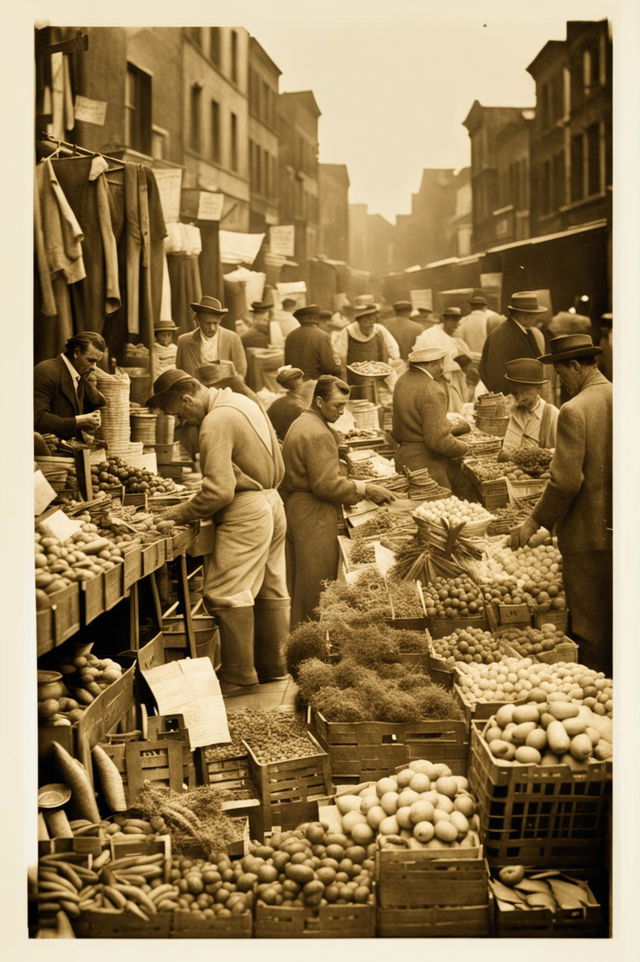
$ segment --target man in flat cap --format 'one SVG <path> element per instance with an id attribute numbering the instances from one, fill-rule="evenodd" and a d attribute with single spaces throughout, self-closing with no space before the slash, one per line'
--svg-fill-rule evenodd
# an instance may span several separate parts
<path id="1" fill-rule="evenodd" d="M 447 393 L 441 379 L 446 353 L 444 349 L 435 347 L 412 351 L 408 358 L 410 368 L 398 378 L 393 397 L 393 411 L 392 436 L 398 445 L 395 457 L 396 470 L 401 473 L 404 468 L 411 470 L 427 468 L 431 477 L 443 487 L 451 488 L 450 473 L 453 478 L 457 474 L 449 464 L 450 459 L 460 459 L 468 454 L 468 446 L 452 434 L 452 423 L 447 417 Z"/>
<path id="2" fill-rule="evenodd" d="M 588 334 L 576 333 L 551 339 L 549 354 L 538 358 L 542 363 L 551 363 L 572 398 L 561 406 L 558 418 L 555 452 L 550 467 L 550 478 L 530 517 L 511 532 L 511 545 L 514 549 L 527 544 L 540 526 L 556 532 L 563 563 L 563 578 L 570 616 L 571 631 L 579 640 L 581 662 L 610 676 L 612 665 L 612 384 L 597 370 L 596 359 L 602 353 Z"/>
<path id="3" fill-rule="evenodd" d="M 393 305 L 394 316 L 380 321 L 398 344 L 401 358 L 406 361 L 415 344 L 417 338 L 422 332 L 422 327 L 411 319 L 412 309 L 411 301 L 405 300 L 398 300 Z"/>
<path id="4" fill-rule="evenodd" d="M 312 304 L 295 310 L 294 316 L 301 326 L 289 334 L 285 340 L 284 363 L 303 370 L 304 380 L 317 380 L 321 375 L 326 374 L 337 376 L 340 371 L 335 359 L 329 335 L 319 328 L 319 309 L 317 305 Z"/>

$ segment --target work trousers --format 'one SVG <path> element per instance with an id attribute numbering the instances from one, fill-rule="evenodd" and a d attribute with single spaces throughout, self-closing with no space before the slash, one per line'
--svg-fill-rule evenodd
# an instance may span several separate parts
<path id="1" fill-rule="evenodd" d="M 563 568 L 563 578 L 571 622 L 571 630 L 579 639 L 581 663 L 612 676 L 612 550 L 596 551 L 562 552 Z"/>
<path id="2" fill-rule="evenodd" d="M 337 578 L 339 552 L 337 538 L 337 506 L 330 502 L 320 500 L 309 492 L 294 492 L 287 496 L 286 505 L 287 527 L 286 550 L 289 591 L 292 599 L 291 626 L 292 630 L 302 621 L 312 617 L 314 610 L 318 606 L 323 581 Z"/>

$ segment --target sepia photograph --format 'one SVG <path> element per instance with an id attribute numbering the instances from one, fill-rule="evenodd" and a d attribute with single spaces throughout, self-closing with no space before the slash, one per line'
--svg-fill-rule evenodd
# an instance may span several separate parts
<path id="1" fill-rule="evenodd" d="M 283 3 L 114 6 L 93 16 L 75 4 L 40 5 L 9 16 L 4 99 L 19 161 L 6 172 L 9 314 L 20 335 L 3 359 L 13 441 L 6 447 L 7 554 L 3 571 L 3 682 L 11 693 L 4 790 L 17 798 L 12 843 L 12 960 L 27 958 L 48 938 L 47 958 L 68 958 L 71 940 L 91 940 L 95 957 L 147 947 L 152 956 L 175 959 L 173 940 L 219 939 L 221 951 L 271 953 L 374 953 L 412 948 L 491 957 L 564 957 L 574 938 L 588 957 L 630 958 L 637 837 L 638 659 L 633 631 L 637 583 L 636 347 L 639 79 L 631 64 L 640 43 L 639 8 L 623 0 L 517 4 L 399 0 L 392 11 L 361 0 L 314 9 Z"/>

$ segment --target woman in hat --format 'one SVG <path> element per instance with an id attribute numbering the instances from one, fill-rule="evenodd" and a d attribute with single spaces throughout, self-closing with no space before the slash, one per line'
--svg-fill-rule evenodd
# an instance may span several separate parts
<path id="1" fill-rule="evenodd" d="M 524 446 L 537 447 L 550 449 L 555 447 L 558 410 L 554 405 L 545 401 L 541 395 L 542 388 L 549 381 L 544 376 L 544 367 L 538 359 L 520 358 L 507 362 L 505 377 L 512 387 L 513 403 L 501 451 L 498 460 L 502 461 L 509 460 L 515 451 Z"/>
<path id="2" fill-rule="evenodd" d="M 230 360 L 234 362 L 237 373 L 244 378 L 247 371 L 247 361 L 241 339 L 236 333 L 220 326 L 221 320 L 228 312 L 214 296 L 202 295 L 200 303 L 191 303 L 190 306 L 194 313 L 197 326 L 196 330 L 180 335 L 177 342 L 177 353 L 175 366 L 195 378 L 198 368 L 205 364 L 220 360 Z"/>
<path id="3" fill-rule="evenodd" d="M 283 441 L 289 427 L 308 406 L 305 402 L 304 375 L 302 369 L 287 366 L 279 369 L 276 378 L 277 383 L 284 388 L 287 393 L 273 402 L 266 411 L 273 426 L 279 441 Z"/>
<path id="4" fill-rule="evenodd" d="M 166 370 L 174 369 L 176 365 L 177 346 L 173 341 L 173 335 L 174 331 L 178 330 L 177 326 L 170 320 L 158 320 L 154 326 L 154 343 L 152 347 L 154 358 L 155 371 L 159 374 Z"/>

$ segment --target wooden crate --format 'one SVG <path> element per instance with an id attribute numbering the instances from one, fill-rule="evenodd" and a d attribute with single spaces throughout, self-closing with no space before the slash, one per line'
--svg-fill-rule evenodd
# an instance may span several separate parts
<path id="1" fill-rule="evenodd" d="M 563 880 L 573 883 L 581 887 L 590 904 L 574 909 L 559 909 L 554 912 L 546 908 L 527 909 L 507 908 L 499 899 L 495 899 L 494 922 L 495 937 L 506 938 L 579 938 L 596 937 L 602 933 L 602 911 L 587 882 L 573 877 L 558 876 Z"/>
<path id="2" fill-rule="evenodd" d="M 399 908 L 412 909 L 443 905 L 449 906 L 486 904 L 488 892 L 488 867 L 476 835 L 477 845 L 473 848 L 454 848 L 449 851 L 433 849 L 395 849 L 380 847 L 376 853 L 376 902 L 379 908 Z"/>
<path id="3" fill-rule="evenodd" d="M 129 911 L 104 913 L 98 911 L 84 910 L 77 919 L 70 919 L 76 938 L 107 939 L 165 939 L 170 937 L 172 913 L 163 911 L 153 915 L 146 921 Z"/>
<path id="4" fill-rule="evenodd" d="M 36 608 L 36 623 L 37 655 L 38 657 L 50 650 L 54 646 L 52 630 L 52 614 L 50 606 L 48 604 L 45 608 Z"/>
<path id="5" fill-rule="evenodd" d="M 530 626 L 532 618 L 532 612 L 528 605 L 489 604 L 485 606 L 490 629 L 496 632 L 500 627 L 513 626 Z"/>
<path id="6" fill-rule="evenodd" d="M 138 542 L 124 548 L 123 589 L 125 592 L 136 582 L 141 578 L 142 572 L 141 547 Z"/>
<path id="7" fill-rule="evenodd" d="M 81 583 L 80 590 L 82 602 L 82 622 L 85 626 L 104 612 L 104 581 L 103 574 L 96 575 Z"/>
<path id="8" fill-rule="evenodd" d="M 585 772 L 577 772 L 565 765 L 547 766 L 504 763 L 494 759 L 481 735 L 482 725 L 474 722 L 471 728 L 471 760 L 469 778 L 471 791 L 478 797 L 480 820 L 480 833 L 490 865 L 523 864 L 534 867 L 568 869 L 579 867 L 601 867 L 607 861 L 610 838 L 612 762 L 589 762 Z"/>
<path id="9" fill-rule="evenodd" d="M 560 609 L 556 610 L 550 610 L 546 612 L 541 612 L 534 610 L 532 619 L 533 627 L 540 628 L 545 624 L 552 624 L 561 630 L 566 633 L 568 625 L 568 609 Z"/>
<path id="10" fill-rule="evenodd" d="M 128 506 L 143 507 L 144 511 L 148 510 L 148 492 L 145 491 L 141 492 L 127 492 L 125 490 L 123 498 L 123 505 Z"/>
<path id="11" fill-rule="evenodd" d="M 211 760 L 206 759 L 206 766 L 209 784 L 213 787 L 222 791 L 227 790 L 245 790 L 254 795 L 256 791 L 252 781 L 249 767 L 248 754 L 243 754 L 235 757 Z"/>
<path id="12" fill-rule="evenodd" d="M 76 726 L 76 746 L 79 759 L 91 774 L 90 750 L 93 746 L 104 740 L 108 732 L 112 731 L 134 705 L 134 686 L 136 666 L 132 664 L 120 677 L 101 692 L 85 710 Z"/>
<path id="13" fill-rule="evenodd" d="M 484 607 L 481 613 L 453 618 L 440 618 L 434 617 L 427 620 L 426 624 L 433 638 L 439 638 L 450 634 L 457 629 L 474 627 L 483 629 L 484 630 L 488 628 L 488 622 L 486 613 Z"/>
<path id="14" fill-rule="evenodd" d="M 149 835 L 144 837 L 136 836 L 117 838 L 110 836 L 108 840 L 112 861 L 122 858 L 135 855 L 163 855 L 158 864 L 162 867 L 162 879 L 164 883 L 169 880 L 172 864 L 171 839 L 169 835 Z"/>
<path id="15" fill-rule="evenodd" d="M 202 918 L 199 914 L 188 911 L 174 910 L 171 914 L 171 923 L 168 937 L 175 939 L 214 938 L 251 938 L 253 933 L 253 917 L 250 911 L 238 916 L 207 918 Z"/>
<path id="16" fill-rule="evenodd" d="M 524 703 L 525 699 L 521 699 L 514 702 L 471 702 L 465 693 L 456 681 L 454 681 L 453 692 L 461 708 L 465 715 L 467 725 L 471 725 L 472 721 L 477 720 L 485 721 L 495 714 L 503 704 L 515 704 Z M 456 667 L 456 673 L 460 673 L 460 668 Z"/>
<path id="17" fill-rule="evenodd" d="M 141 548 L 141 577 L 145 577 L 157 570 L 165 561 L 165 539 L 161 539 L 143 544 Z"/>
<path id="18" fill-rule="evenodd" d="M 490 896 L 485 904 L 473 905 L 440 906 L 412 909 L 376 908 L 376 935 L 382 938 L 489 938 L 492 933 L 492 901 Z"/>
<path id="19" fill-rule="evenodd" d="M 159 632 L 148 642 L 137 651 L 137 660 L 140 671 L 144 671 L 165 663 L 164 656 L 164 640 L 163 633 Z"/>
<path id="20" fill-rule="evenodd" d="M 579 663 L 579 649 L 578 645 L 565 635 L 562 640 L 552 649 L 527 655 L 520 655 L 514 647 L 512 642 L 506 641 L 516 657 L 529 657 L 537 662 L 549 664 L 555 664 L 560 662 Z M 500 628 L 497 633 L 500 634 Z"/>
<path id="21" fill-rule="evenodd" d="M 81 612 L 79 587 L 77 583 L 73 583 L 49 596 L 51 608 L 51 639 L 56 646 L 78 631 L 81 625 Z"/>
<path id="22" fill-rule="evenodd" d="M 541 495 L 545 488 L 547 483 L 547 479 L 534 478 L 518 479 L 509 478 L 508 482 L 512 497 L 517 500 L 520 500 Z"/>
<path id="23" fill-rule="evenodd" d="M 112 568 L 105 571 L 103 576 L 104 584 L 104 611 L 108 610 L 124 598 L 124 564 L 121 563 L 116 565 Z"/>
<path id="24" fill-rule="evenodd" d="M 38 841 L 38 853 L 39 857 L 49 854 L 58 854 L 65 853 L 82 856 L 97 856 L 101 854 L 105 843 L 105 835 L 97 824 L 90 834 L 85 834 L 71 838 L 63 837 Z"/>
<path id="25" fill-rule="evenodd" d="M 255 907 L 254 934 L 255 938 L 318 938 L 322 939 L 337 938 L 372 938 L 375 934 L 375 909 L 373 905 L 325 905 L 316 909 L 299 906 L 270 906 L 258 900 Z"/>
<path id="26" fill-rule="evenodd" d="M 467 727 L 465 721 L 454 719 L 423 720 L 413 723 L 361 722 L 329 722 L 315 709 L 310 706 L 307 717 L 308 725 L 330 756 L 333 778 L 354 777 L 360 781 L 377 780 L 400 766 L 405 767 L 411 760 L 423 758 L 448 764 L 456 774 L 466 774 L 468 747 Z"/>
<path id="27" fill-rule="evenodd" d="M 463 472 L 470 481 L 475 489 L 481 504 L 490 511 L 506 506 L 510 501 L 508 485 L 504 477 L 487 480 L 480 478 L 475 470 L 477 459 L 472 458 L 463 461 Z"/>
<path id="28" fill-rule="evenodd" d="M 246 742 L 249 773 L 262 806 L 265 831 L 277 824 L 282 828 L 293 828 L 306 821 L 317 819 L 318 799 L 331 793 L 332 786 L 329 756 L 309 733 L 314 753 L 307 756 L 268 763 L 259 762 Z"/>

